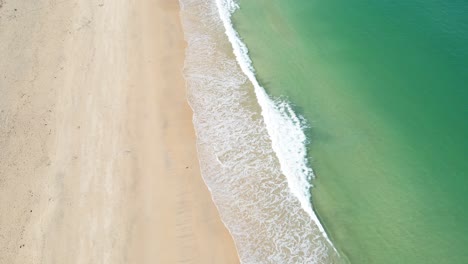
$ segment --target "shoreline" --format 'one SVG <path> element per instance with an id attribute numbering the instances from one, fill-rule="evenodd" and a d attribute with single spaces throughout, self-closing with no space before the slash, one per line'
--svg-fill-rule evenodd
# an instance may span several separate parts
<path id="1" fill-rule="evenodd" d="M 210 194 L 200 174 L 191 110 L 187 102 L 185 82 L 182 74 L 185 46 L 179 15 L 180 11 L 178 2 L 146 1 L 131 5 L 123 1 L 105 1 L 99 4 L 88 1 L 72 1 L 50 4 L 46 1 L 39 1 L 33 7 L 25 3 L 4 3 L 0 10 L 0 22 L 2 27 L 0 51 L 5 59 L 0 64 L 0 70 L 4 75 L 0 82 L 5 99 L 0 101 L 1 119 L 5 125 L 0 132 L 0 144 L 4 151 L 0 165 L 1 180 L 0 184 L 1 214 L 5 216 L 0 219 L 0 263 L 62 263 L 85 262 L 122 263 L 173 263 L 190 261 L 196 263 L 238 263 L 239 259 L 232 239 L 219 216 Z"/>
<path id="2" fill-rule="evenodd" d="M 187 80 L 190 104 L 194 110 L 194 123 L 199 139 L 197 144 L 203 176 L 212 193 L 213 198 L 227 227 L 231 230 L 238 249 L 239 256 L 242 261 L 255 263 L 264 261 L 314 263 L 338 262 L 339 258 L 305 208 L 294 190 L 296 177 L 305 175 L 286 175 L 283 163 L 285 156 L 278 155 L 278 145 L 285 147 L 286 155 L 293 154 L 295 164 L 298 156 L 302 160 L 301 151 L 294 152 L 302 142 L 303 135 L 299 125 L 293 122 L 298 119 L 280 111 L 288 107 L 283 104 L 279 107 L 262 92 L 250 68 L 250 59 L 245 48 L 227 19 L 237 6 L 231 1 L 210 1 L 202 3 L 192 0 L 181 0 L 183 24 L 186 29 L 186 40 L 189 44 L 186 59 L 187 68 L 184 72 Z M 294 139 L 284 144 L 275 140 L 283 138 Z M 285 165 L 291 164 L 288 156 Z"/>

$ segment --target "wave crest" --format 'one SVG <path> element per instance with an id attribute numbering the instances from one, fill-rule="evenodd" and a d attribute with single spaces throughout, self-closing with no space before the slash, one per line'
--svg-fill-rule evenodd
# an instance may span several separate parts
<path id="1" fill-rule="evenodd" d="M 310 186 L 309 181 L 313 176 L 312 169 L 307 165 L 306 152 L 306 137 L 303 130 L 304 124 L 286 101 L 272 101 L 255 78 L 255 72 L 246 47 L 233 27 L 231 21 L 231 15 L 240 7 L 236 2 L 229 0 L 180 0 L 185 37 L 188 44 L 184 72 L 187 83 L 188 100 L 194 112 L 193 120 L 197 136 L 197 145 L 202 175 L 211 193 L 223 221 L 233 236 L 242 263 L 329 263 L 338 262 L 339 257 L 328 239 L 324 230 L 314 213 L 310 201 Z"/>

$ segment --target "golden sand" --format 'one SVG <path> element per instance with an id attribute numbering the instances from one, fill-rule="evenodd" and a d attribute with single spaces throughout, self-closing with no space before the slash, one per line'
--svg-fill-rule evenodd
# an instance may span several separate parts
<path id="1" fill-rule="evenodd" d="M 232 239 L 220 219 L 199 171 L 191 112 L 185 97 L 185 85 L 182 72 L 185 45 L 180 23 L 178 2 L 174 0 L 99 0 L 37 0 L 0 0 L 0 255 L 0 263 L 239 263 Z"/>

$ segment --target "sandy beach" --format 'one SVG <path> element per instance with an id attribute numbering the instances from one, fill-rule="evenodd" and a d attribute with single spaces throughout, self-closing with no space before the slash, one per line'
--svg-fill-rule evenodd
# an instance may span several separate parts
<path id="1" fill-rule="evenodd" d="M 185 96 L 185 82 L 182 75 L 185 47 L 180 21 L 178 0 L 136 1 L 114 0 L 15 0 L 0 0 L 0 263 L 239 263 L 232 238 L 220 219 L 209 192 L 200 176 L 191 111 Z"/>

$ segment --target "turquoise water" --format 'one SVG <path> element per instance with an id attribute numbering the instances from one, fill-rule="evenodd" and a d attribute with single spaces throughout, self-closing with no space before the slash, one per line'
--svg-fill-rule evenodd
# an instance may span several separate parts
<path id="1" fill-rule="evenodd" d="M 312 197 L 314 207 L 338 250 L 352 263 L 468 263 L 468 207 L 466 203 L 468 184 L 466 155 L 468 127 L 466 119 L 468 115 L 468 1 L 363 1 L 262 0 L 250 1 L 242 0 L 234 18 L 236 28 L 248 47 L 260 82 L 272 96 L 286 98 L 293 104 L 296 112 L 304 116 L 310 125 L 308 130 L 310 162 L 317 177 L 313 182 Z"/>

